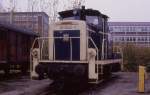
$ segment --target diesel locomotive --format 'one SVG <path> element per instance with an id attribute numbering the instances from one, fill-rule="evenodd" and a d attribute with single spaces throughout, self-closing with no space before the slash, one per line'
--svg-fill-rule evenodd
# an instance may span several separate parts
<path id="1" fill-rule="evenodd" d="M 107 19 L 108 21 L 108 16 L 103 14 L 97 10 L 89 9 L 85 9 L 84 5 L 82 8 L 81 8 L 59 12 L 60 17 L 59 21 L 51 24 L 50 27 L 48 37 L 42 37 L 36 38 L 31 49 L 31 77 L 34 78 L 39 78 L 41 79 L 47 77 L 54 80 L 77 80 L 81 81 L 82 80 L 86 81 L 85 80 L 89 83 L 98 83 L 102 81 L 106 78 L 110 76 L 113 71 L 117 71 L 120 69 L 120 65 L 122 61 L 120 57 L 116 58 L 114 58 L 114 54 L 112 50 L 112 42 L 110 34 L 108 28 Z"/>

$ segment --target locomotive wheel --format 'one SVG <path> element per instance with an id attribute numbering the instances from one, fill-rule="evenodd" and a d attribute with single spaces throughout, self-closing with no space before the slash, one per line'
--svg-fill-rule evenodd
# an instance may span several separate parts
<path id="1" fill-rule="evenodd" d="M 4 70 L 3 68 L 5 75 L 8 75 L 10 72 L 10 65 L 7 64 L 6 66 L 6 64 L 3 66 Z"/>
<path id="2" fill-rule="evenodd" d="M 111 66 L 107 65 L 104 67 L 104 79 L 106 79 L 106 80 L 111 78 Z"/>
<path id="3" fill-rule="evenodd" d="M 4 72 L 7 76 L 10 72 L 10 69 L 9 68 L 5 68 L 7 69 L 4 69 Z"/>
<path id="4" fill-rule="evenodd" d="M 24 74 L 27 74 L 28 69 L 27 64 L 22 64 L 20 70 L 21 68 L 21 72 L 24 76 Z"/>

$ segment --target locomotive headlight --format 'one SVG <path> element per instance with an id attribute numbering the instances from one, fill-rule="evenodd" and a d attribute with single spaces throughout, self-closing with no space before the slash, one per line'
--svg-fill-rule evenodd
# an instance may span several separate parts
<path id="1" fill-rule="evenodd" d="M 76 15 L 77 15 L 77 10 L 75 10 L 77 9 L 73 10 L 73 14 Z"/>
<path id="2" fill-rule="evenodd" d="M 34 58 L 38 58 L 38 49 L 33 49 L 32 54 Z"/>
<path id="3" fill-rule="evenodd" d="M 69 40 L 69 34 L 63 34 L 63 40 L 64 42 L 68 42 Z"/>

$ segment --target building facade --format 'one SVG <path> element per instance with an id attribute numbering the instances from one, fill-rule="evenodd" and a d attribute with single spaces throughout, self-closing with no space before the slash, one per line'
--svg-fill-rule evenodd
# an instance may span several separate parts
<path id="1" fill-rule="evenodd" d="M 109 28 L 110 32 L 112 35 L 112 37 L 114 44 L 120 45 L 121 44 L 129 43 L 140 46 L 150 46 L 150 22 L 109 22 Z"/>
<path id="2" fill-rule="evenodd" d="M 35 32 L 39 34 L 41 36 L 47 36 L 48 34 L 49 22 L 49 18 L 47 14 L 43 12 L 8 12 L 4 13 L 0 13 L 0 22 L 3 23 L 7 23 L 12 24 L 23 29 Z"/>

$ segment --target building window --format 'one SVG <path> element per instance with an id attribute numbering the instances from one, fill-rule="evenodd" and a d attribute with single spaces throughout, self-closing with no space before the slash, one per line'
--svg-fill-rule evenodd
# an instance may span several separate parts
<path id="1" fill-rule="evenodd" d="M 124 37 L 122 37 L 121 41 L 124 41 Z"/>
<path id="2" fill-rule="evenodd" d="M 147 37 L 145 37 L 145 41 L 147 41 Z"/>
<path id="3" fill-rule="evenodd" d="M 131 38 L 133 37 L 130 37 L 130 41 L 131 43 L 133 39 Z"/>
<path id="4" fill-rule="evenodd" d="M 129 27 L 126 27 L 126 30 L 124 31 L 129 32 Z"/>
<path id="5" fill-rule="evenodd" d="M 129 41 L 129 37 L 128 36 L 126 40 Z"/>
<path id="6" fill-rule="evenodd" d="M 140 37 L 139 36 L 138 41 L 142 41 L 142 38 Z"/>
<path id="7" fill-rule="evenodd" d="M 147 27 L 142 27 L 142 31 L 145 32 L 147 31 Z"/>
<path id="8" fill-rule="evenodd" d="M 134 43 L 136 40 L 136 38 L 134 36 L 133 39 Z"/>
<path id="9" fill-rule="evenodd" d="M 141 41 L 144 41 L 144 37 L 142 37 Z"/>
<path id="10" fill-rule="evenodd" d="M 109 31 L 113 31 L 113 27 L 109 27 Z"/>

